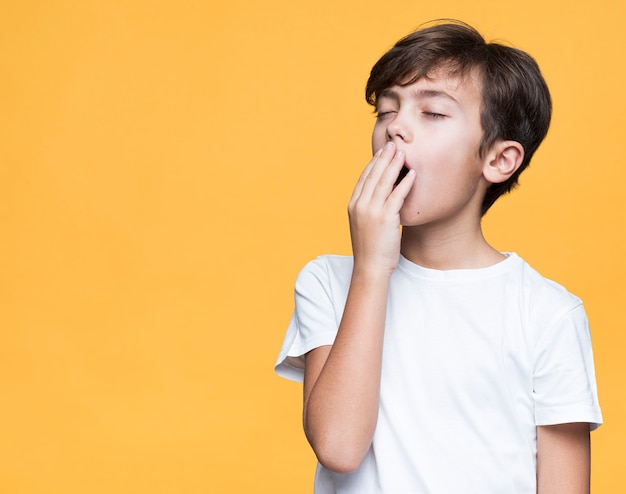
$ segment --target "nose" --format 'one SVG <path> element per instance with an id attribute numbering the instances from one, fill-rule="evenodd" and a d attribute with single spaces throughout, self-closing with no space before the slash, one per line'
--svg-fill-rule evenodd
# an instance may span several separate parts
<path id="1" fill-rule="evenodd" d="M 393 120 L 389 123 L 387 127 L 386 132 L 387 141 L 391 141 L 400 140 L 403 142 L 410 142 L 413 137 L 407 122 L 406 122 L 404 114 L 398 112 Z"/>

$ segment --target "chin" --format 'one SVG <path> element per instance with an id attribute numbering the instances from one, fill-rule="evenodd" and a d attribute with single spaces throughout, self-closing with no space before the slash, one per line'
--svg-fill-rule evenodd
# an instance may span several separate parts
<path id="1" fill-rule="evenodd" d="M 429 211 L 421 210 L 414 208 L 409 212 L 400 211 L 400 224 L 404 227 L 422 227 L 432 223 L 438 221 L 438 216 L 432 214 L 432 211 Z"/>
<path id="2" fill-rule="evenodd" d="M 409 226 L 414 223 L 421 223 L 423 218 L 423 212 L 420 211 L 420 204 L 422 204 L 422 201 L 417 201 L 411 198 L 413 191 L 411 191 L 409 195 L 405 200 L 404 203 L 399 212 L 400 221 L 402 225 L 406 225 Z"/>
<path id="3" fill-rule="evenodd" d="M 419 226 L 424 223 L 423 219 L 418 212 L 418 214 L 406 215 L 400 215 L 400 224 L 404 227 L 410 227 Z"/>

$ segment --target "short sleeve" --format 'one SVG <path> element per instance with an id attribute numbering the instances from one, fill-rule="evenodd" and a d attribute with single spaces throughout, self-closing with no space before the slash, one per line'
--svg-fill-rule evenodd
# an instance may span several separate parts
<path id="1" fill-rule="evenodd" d="M 551 425 L 575 422 L 588 422 L 592 431 L 602 423 L 602 416 L 598 401 L 592 348 L 588 322 L 583 306 L 579 304 L 562 315 L 548 328 L 537 335 L 535 351 L 535 363 L 533 381 L 533 394 L 535 405 L 535 420 L 537 425 Z"/>
<path id="2" fill-rule="evenodd" d="M 304 377 L 304 355 L 311 350 L 318 347 L 333 344 L 336 336 L 341 315 L 338 316 L 334 301 L 328 265 L 322 257 L 308 263 L 298 275 L 295 286 L 295 306 L 280 353 L 275 365 L 275 370 L 279 376 L 296 381 L 302 382 Z"/>

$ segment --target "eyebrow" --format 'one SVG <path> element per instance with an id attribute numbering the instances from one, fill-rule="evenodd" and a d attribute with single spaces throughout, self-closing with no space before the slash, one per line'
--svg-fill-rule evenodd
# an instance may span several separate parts
<path id="1" fill-rule="evenodd" d="M 431 99 L 435 98 L 446 99 L 458 104 L 459 102 L 458 100 L 448 93 L 444 91 L 432 89 L 416 89 L 413 93 L 414 96 L 419 99 Z M 398 92 L 391 88 L 387 88 L 381 92 L 379 98 L 388 98 L 398 102 L 400 99 Z"/>

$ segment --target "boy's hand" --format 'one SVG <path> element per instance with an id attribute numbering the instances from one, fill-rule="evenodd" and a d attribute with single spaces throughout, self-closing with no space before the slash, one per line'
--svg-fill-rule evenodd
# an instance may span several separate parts
<path id="1" fill-rule="evenodd" d="M 404 164 L 405 156 L 402 150 L 397 151 L 393 142 L 389 142 L 376 153 L 363 172 L 356 185 L 348 207 L 353 254 L 356 268 L 391 274 L 397 265 L 400 254 L 400 210 L 415 180 L 415 171 L 411 169 L 394 189 L 394 185 Z"/>

